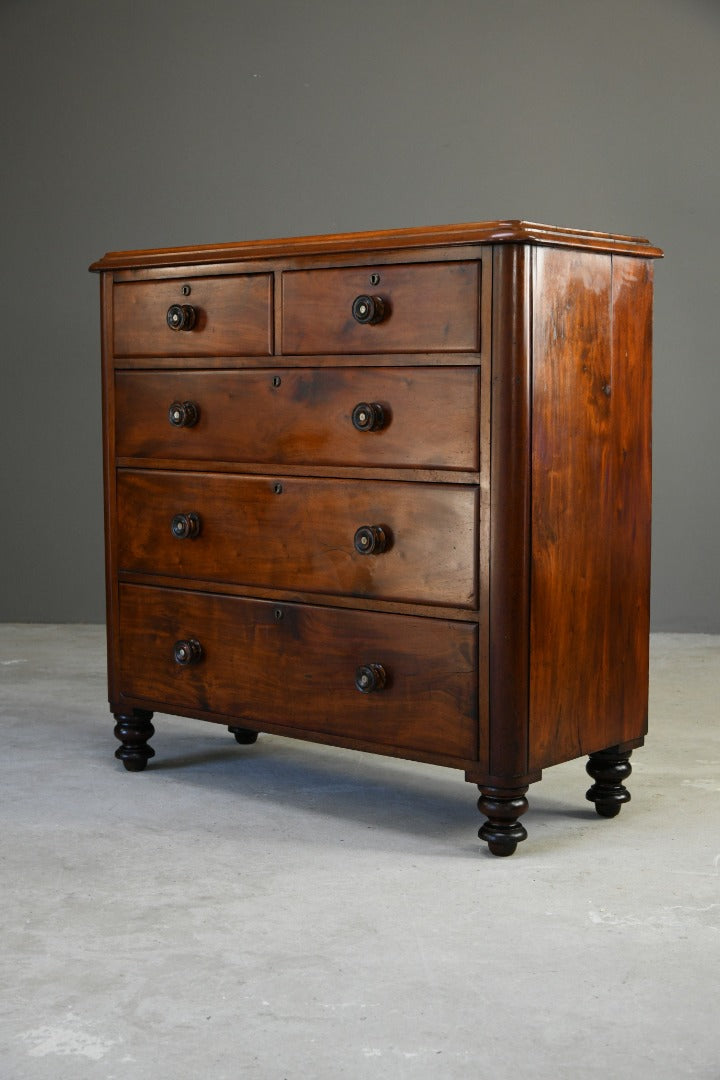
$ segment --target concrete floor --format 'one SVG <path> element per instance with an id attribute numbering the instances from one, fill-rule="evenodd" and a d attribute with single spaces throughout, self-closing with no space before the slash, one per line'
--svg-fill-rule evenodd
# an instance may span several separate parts
<path id="1" fill-rule="evenodd" d="M 236 1080 L 462 1078 L 594 1080 L 720 1078 L 720 1037 L 717 1016 L 720 949 L 720 637 L 659 635 L 653 639 L 651 736 L 633 758 L 632 801 L 614 821 L 601 820 L 583 797 L 589 782 L 580 761 L 557 767 L 529 790 L 528 839 L 511 859 L 493 859 L 476 838 L 475 792 L 457 772 L 263 736 L 254 747 L 240 748 L 221 726 L 157 716 L 156 757 L 144 774 L 129 774 L 113 759 L 115 741 L 105 699 L 103 630 L 97 626 L 0 626 L 0 706 L 3 764 L 0 1070 L 1 1080 Z"/>

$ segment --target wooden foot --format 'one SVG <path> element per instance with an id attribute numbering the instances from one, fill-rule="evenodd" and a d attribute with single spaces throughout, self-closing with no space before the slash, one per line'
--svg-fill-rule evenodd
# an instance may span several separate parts
<path id="1" fill-rule="evenodd" d="M 481 827 L 478 833 L 479 838 L 487 842 L 490 852 L 497 856 L 511 856 L 515 851 L 518 843 L 527 838 L 527 831 L 517 819 L 528 810 L 528 802 L 525 796 L 527 786 L 509 789 L 492 787 L 482 787 L 478 785 L 481 795 L 478 801 L 478 808 L 488 819 Z"/>
<path id="2" fill-rule="evenodd" d="M 123 744 L 115 750 L 115 757 L 122 761 L 125 768 L 129 771 L 135 772 L 144 770 L 149 759 L 155 755 L 155 750 L 146 743 L 154 735 L 155 730 L 151 722 L 154 713 L 140 709 L 134 709 L 128 713 L 113 713 L 116 723 L 114 730 L 115 737 Z"/>
<path id="3" fill-rule="evenodd" d="M 229 726 L 228 731 L 233 734 L 237 742 L 242 745 L 250 745 L 256 743 L 258 736 L 258 732 L 240 727 Z"/>
<path id="4" fill-rule="evenodd" d="M 587 800 L 594 802 L 597 813 L 605 818 L 612 818 L 619 813 L 622 805 L 632 799 L 629 792 L 622 783 L 631 775 L 632 767 L 629 760 L 632 751 L 619 751 L 616 746 L 602 751 L 591 754 L 586 765 L 586 771 L 596 781 L 586 793 Z"/>

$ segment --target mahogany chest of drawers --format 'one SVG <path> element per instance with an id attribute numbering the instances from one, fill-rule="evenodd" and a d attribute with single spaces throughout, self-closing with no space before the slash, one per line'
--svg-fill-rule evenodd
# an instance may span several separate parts
<path id="1" fill-rule="evenodd" d="M 650 510 L 650 399 L 652 260 L 662 254 L 645 239 L 507 222 L 108 254 L 91 268 L 101 273 L 104 409 L 109 697 L 123 766 L 139 772 L 152 756 L 153 713 L 174 713 L 225 724 L 241 743 L 251 744 L 262 731 L 454 767 L 480 788 L 481 836 L 495 855 L 510 855 L 524 837 L 525 792 L 545 767 L 586 754 L 593 783 L 586 796 L 609 818 L 628 800 L 629 753 L 643 742 L 647 719 Z"/>

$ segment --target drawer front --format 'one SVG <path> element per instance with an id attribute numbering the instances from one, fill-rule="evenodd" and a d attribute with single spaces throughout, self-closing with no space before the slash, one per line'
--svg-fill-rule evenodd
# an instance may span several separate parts
<path id="1" fill-rule="evenodd" d="M 479 397 L 477 368 L 385 368 L 380 367 L 190 372 L 192 371 L 116 372 L 116 444 L 119 457 L 295 464 L 418 467 L 474 470 L 478 468 Z M 373 430 L 358 430 L 352 421 L 356 405 L 366 403 L 382 406 L 382 423 Z M 169 407 L 175 402 L 194 402 L 198 415 L 196 424 L 179 428 L 169 422 Z"/>
<path id="2" fill-rule="evenodd" d="M 477 351 L 479 347 L 479 264 L 475 262 L 444 263 L 299 271 L 288 271 L 283 275 L 282 298 L 282 351 L 289 354 Z M 363 296 L 381 299 L 384 310 L 382 321 L 361 323 L 353 316 L 354 301 Z"/>
<path id="3" fill-rule="evenodd" d="M 272 351 L 272 277 L 267 274 L 257 274 L 167 281 L 130 282 L 116 284 L 113 291 L 114 317 L 114 349 L 116 357 L 266 355 Z M 172 329 L 168 323 L 168 311 L 178 305 L 192 310 L 190 329 Z"/>
<path id="4" fill-rule="evenodd" d="M 273 723 L 394 747 L 440 753 L 466 759 L 475 757 L 477 717 L 477 630 L 472 624 L 433 619 L 248 600 L 124 584 L 120 589 L 120 691 L 125 697 L 144 700 L 156 706 L 210 712 L 256 724 Z M 385 673 L 385 686 L 370 693 L 361 693 L 355 685 L 359 667 L 379 664 Z M 175 660 L 175 643 L 199 641 L 202 654 L 187 667 Z"/>
<path id="5" fill-rule="evenodd" d="M 121 570 L 186 577 L 204 581 L 472 608 L 476 607 L 477 489 L 472 486 L 393 482 L 120 470 L 118 476 L 119 566 Z"/>

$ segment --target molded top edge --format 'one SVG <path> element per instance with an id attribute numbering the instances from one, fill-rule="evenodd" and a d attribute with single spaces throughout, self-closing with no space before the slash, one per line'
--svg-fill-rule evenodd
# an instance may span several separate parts
<path id="1" fill-rule="evenodd" d="M 653 258 L 662 257 L 663 252 L 645 238 L 551 226 L 519 220 L 507 220 L 425 227 L 272 239 L 210 245 L 129 251 L 109 252 L 89 267 L 90 271 L 240 262 L 246 260 L 276 257 L 424 247 L 515 242 L 568 247 Z"/>

